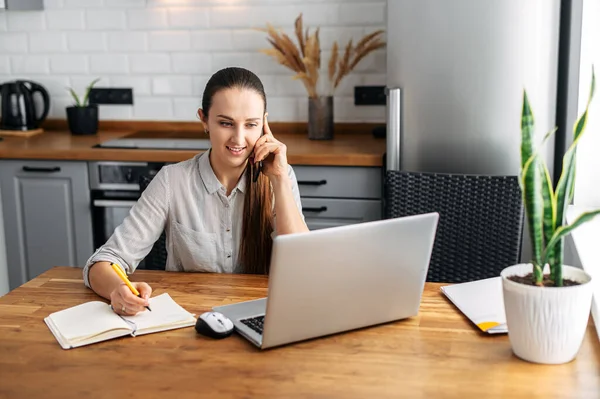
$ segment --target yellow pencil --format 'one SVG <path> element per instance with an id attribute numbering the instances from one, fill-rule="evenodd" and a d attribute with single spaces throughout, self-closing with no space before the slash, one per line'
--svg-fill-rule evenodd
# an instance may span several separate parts
<path id="1" fill-rule="evenodd" d="M 141 296 L 138 290 L 133 286 L 124 272 L 121 267 L 114 263 L 111 263 L 111 266 L 113 269 L 121 279 L 128 287 L 135 296 L 141 297 Z M 150 311 L 152 310 L 148 307 L 150 306 L 144 306 Z"/>

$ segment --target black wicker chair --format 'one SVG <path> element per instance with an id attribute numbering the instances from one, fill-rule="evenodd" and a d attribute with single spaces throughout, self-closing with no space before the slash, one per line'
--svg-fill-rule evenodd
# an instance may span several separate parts
<path id="1" fill-rule="evenodd" d="M 384 195 L 384 210 L 386 218 L 400 217 L 436 211 L 440 214 L 439 223 L 428 273 L 427 281 L 457 283 L 498 276 L 501 270 L 507 266 L 519 263 L 523 225 L 523 213 L 521 192 L 517 176 L 491 176 L 387 171 L 385 176 Z"/>
<path id="2" fill-rule="evenodd" d="M 152 248 L 148 254 L 140 264 L 139 269 L 157 270 L 165 270 L 167 258 L 166 241 L 166 233 L 163 231 L 159 238 L 154 244 Z M 150 176 L 141 176 L 139 180 L 140 194 L 146 189 L 152 179 Z"/>

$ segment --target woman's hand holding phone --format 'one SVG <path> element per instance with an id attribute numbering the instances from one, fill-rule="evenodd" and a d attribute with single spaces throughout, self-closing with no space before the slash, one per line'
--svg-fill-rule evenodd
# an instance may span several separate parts
<path id="1" fill-rule="evenodd" d="M 256 141 L 254 149 L 254 164 L 262 162 L 262 172 L 273 181 L 276 182 L 282 178 L 287 178 L 288 174 L 287 151 L 286 145 L 276 139 L 273 135 L 268 124 L 267 117 L 265 113 L 263 127 L 263 135 Z"/>

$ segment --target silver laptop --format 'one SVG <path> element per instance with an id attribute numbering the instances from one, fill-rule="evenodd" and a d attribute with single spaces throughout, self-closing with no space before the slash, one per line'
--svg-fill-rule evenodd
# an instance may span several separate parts
<path id="1" fill-rule="evenodd" d="M 426 214 L 337 227 L 296 234 L 282 235 L 274 238 L 267 298 L 214 307 L 214 311 L 220 312 L 232 320 L 237 332 L 262 349 L 397 320 L 417 315 L 431 256 L 439 216 L 436 212 Z"/>

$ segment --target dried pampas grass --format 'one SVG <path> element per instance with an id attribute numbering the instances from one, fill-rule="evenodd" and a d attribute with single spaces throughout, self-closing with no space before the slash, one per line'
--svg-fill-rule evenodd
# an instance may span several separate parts
<path id="1" fill-rule="evenodd" d="M 292 79 L 300 79 L 307 90 L 309 97 L 313 98 L 319 96 L 317 87 L 321 65 L 321 53 L 318 27 L 311 35 L 308 28 L 303 31 L 302 13 L 295 20 L 295 33 L 298 47 L 288 35 L 268 24 L 266 29 L 260 29 L 268 34 L 268 40 L 272 47 L 268 49 L 262 49 L 261 52 L 273 58 L 280 64 L 296 72 Z M 339 50 L 337 40 L 333 43 L 331 56 L 327 65 L 327 74 L 330 86 L 328 95 L 332 95 L 344 77 L 348 75 L 356 66 L 362 60 L 370 53 L 386 45 L 380 38 L 383 31 L 379 30 L 364 36 L 355 46 L 350 39 L 345 47 L 342 54 L 338 54 Z"/>

